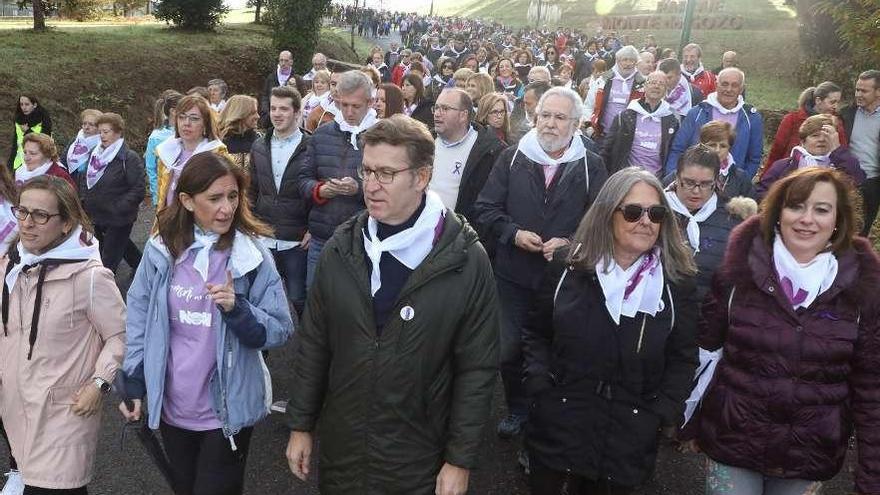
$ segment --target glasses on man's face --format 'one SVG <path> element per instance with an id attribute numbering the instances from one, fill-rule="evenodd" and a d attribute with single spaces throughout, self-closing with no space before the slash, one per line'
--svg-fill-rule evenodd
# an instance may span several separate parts
<path id="1" fill-rule="evenodd" d="M 446 105 L 439 104 L 441 105 L 434 105 L 431 107 L 432 113 L 445 114 L 450 111 L 463 111 L 463 109 Z"/>
<path id="2" fill-rule="evenodd" d="M 24 222 L 29 216 L 35 224 L 44 225 L 53 217 L 62 215 L 59 213 L 52 214 L 42 210 L 37 209 L 33 210 L 29 210 L 21 206 L 17 206 L 12 209 L 13 213 L 20 222 Z"/>
<path id="3" fill-rule="evenodd" d="M 630 223 L 638 222 L 646 213 L 648 215 L 648 219 L 653 223 L 658 224 L 662 223 L 666 215 L 666 207 L 662 205 L 656 205 L 648 207 L 642 207 L 641 205 L 633 204 L 628 204 L 617 207 L 617 210 L 621 212 L 624 220 Z"/>
<path id="4" fill-rule="evenodd" d="M 196 124 L 202 122 L 202 118 L 201 115 L 193 114 L 181 114 L 177 116 L 178 121 L 187 122 L 192 124 Z"/>
<path id="5" fill-rule="evenodd" d="M 686 190 L 702 192 L 703 191 L 708 191 L 714 189 L 716 182 L 715 180 L 705 181 L 697 181 L 692 179 L 684 178 L 680 178 L 678 181 L 680 186 Z"/>
<path id="6" fill-rule="evenodd" d="M 419 167 L 410 167 L 399 170 L 385 169 L 367 169 L 360 165 L 357 170 L 358 177 L 364 182 L 368 182 L 375 179 L 380 184 L 387 185 L 393 183 L 395 176 L 400 173 L 410 170 L 414 170 Z"/>

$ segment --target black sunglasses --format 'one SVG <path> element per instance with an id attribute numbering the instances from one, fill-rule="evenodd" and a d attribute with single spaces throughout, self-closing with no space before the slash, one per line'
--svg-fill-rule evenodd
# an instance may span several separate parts
<path id="1" fill-rule="evenodd" d="M 644 207 L 634 204 L 628 204 L 617 207 L 617 210 L 621 212 L 625 221 L 632 223 L 638 222 L 642 218 L 645 213 L 647 213 L 649 220 L 653 223 L 658 224 L 662 223 L 666 215 L 667 210 L 665 206 L 660 205 L 656 205 L 648 207 Z"/>

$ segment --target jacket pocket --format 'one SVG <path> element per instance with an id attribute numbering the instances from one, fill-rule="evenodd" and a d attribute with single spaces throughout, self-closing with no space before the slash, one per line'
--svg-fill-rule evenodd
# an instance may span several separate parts
<path id="1" fill-rule="evenodd" d="M 57 405 L 73 406 L 76 402 L 76 392 L 83 386 L 61 386 L 51 387 L 49 390 L 49 399 L 52 404 Z"/>

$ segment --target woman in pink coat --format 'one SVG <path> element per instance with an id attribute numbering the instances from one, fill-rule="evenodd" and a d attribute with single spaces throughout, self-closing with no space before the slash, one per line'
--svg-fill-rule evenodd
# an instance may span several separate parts
<path id="1" fill-rule="evenodd" d="M 46 175 L 29 180 L 22 187 L 18 204 L 13 211 L 20 224 L 20 240 L 17 246 L 20 262 L 6 270 L 5 285 L 9 296 L 2 299 L 3 330 L 0 334 L 0 412 L 25 486 L 24 493 L 84 494 L 92 474 L 99 429 L 102 398 L 108 391 L 124 355 L 125 307 L 111 271 L 102 266 L 97 242 L 91 232 L 91 227 L 72 187 L 63 179 Z"/>

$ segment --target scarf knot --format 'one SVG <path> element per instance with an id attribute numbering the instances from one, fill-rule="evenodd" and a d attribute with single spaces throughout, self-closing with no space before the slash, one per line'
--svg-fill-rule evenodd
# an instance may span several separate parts
<path id="1" fill-rule="evenodd" d="M 350 144 L 354 150 L 358 150 L 357 139 L 359 134 L 367 130 L 378 121 L 376 111 L 371 107 L 358 125 L 351 125 L 345 120 L 341 112 L 336 112 L 334 116 L 334 121 L 338 124 L 341 131 L 350 134 Z"/>

